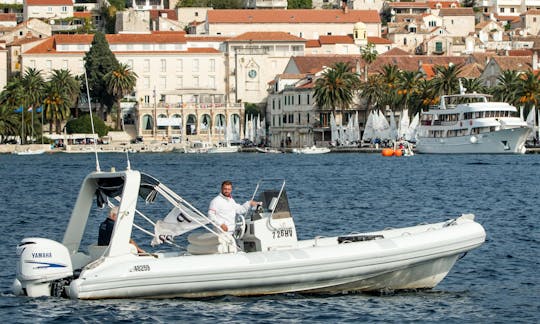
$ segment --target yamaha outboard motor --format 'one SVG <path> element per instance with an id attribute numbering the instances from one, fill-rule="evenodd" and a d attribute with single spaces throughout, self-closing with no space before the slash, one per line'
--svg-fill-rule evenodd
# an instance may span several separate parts
<path id="1" fill-rule="evenodd" d="M 71 277 L 73 273 L 72 265 L 70 255 L 68 249 L 62 244 L 52 240 L 43 238 L 24 238 L 17 247 L 17 253 L 19 257 L 19 261 L 17 265 L 17 275 L 13 287 L 13 292 L 17 295 L 25 295 L 31 297 L 58 295 L 57 288 L 58 284 L 62 279 Z"/>

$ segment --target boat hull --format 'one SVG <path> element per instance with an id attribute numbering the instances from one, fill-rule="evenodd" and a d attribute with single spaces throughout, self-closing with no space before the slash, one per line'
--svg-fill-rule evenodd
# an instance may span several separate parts
<path id="1" fill-rule="evenodd" d="M 475 153 L 486 154 L 521 154 L 525 153 L 525 141 L 531 129 L 523 127 L 517 128 L 503 129 L 501 130 L 473 135 L 439 138 L 418 137 L 416 145 L 417 153 L 444 154 L 450 154 L 454 153 L 461 154 Z"/>
<path id="2" fill-rule="evenodd" d="M 393 290 L 423 288 L 432 288 L 445 277 L 461 254 L 477 247 L 485 241 L 485 233 L 481 225 L 471 220 L 463 220 L 450 226 L 446 223 L 424 225 L 402 229 L 365 233 L 371 235 L 384 235 L 385 239 L 337 244 L 335 237 L 301 241 L 298 248 L 277 251 L 169 257 L 162 255 L 140 257 L 133 255 L 101 259 L 89 265 L 69 287 L 70 298 L 88 299 L 145 297 L 156 298 L 183 297 L 195 298 L 228 295 L 246 296 L 296 292 L 301 293 L 337 293 L 388 289 Z"/>

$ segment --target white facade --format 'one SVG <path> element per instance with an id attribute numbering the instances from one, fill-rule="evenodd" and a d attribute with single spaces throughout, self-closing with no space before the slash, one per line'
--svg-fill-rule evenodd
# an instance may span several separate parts
<path id="1" fill-rule="evenodd" d="M 23 11 L 23 18 L 25 21 L 31 18 L 49 19 L 50 23 L 55 24 L 54 19 L 63 19 L 73 17 L 73 4 L 70 0 L 60 5 L 56 3 L 52 4 L 48 4 L 46 0 L 33 0 L 31 1 L 25 1 Z"/>

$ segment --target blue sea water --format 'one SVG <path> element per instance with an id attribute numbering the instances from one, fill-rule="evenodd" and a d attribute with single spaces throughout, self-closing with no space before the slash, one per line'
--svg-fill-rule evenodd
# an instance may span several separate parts
<path id="1" fill-rule="evenodd" d="M 540 319 L 540 210 L 540 155 L 509 156 L 495 155 L 421 155 L 405 158 L 387 158 L 376 154 L 272 155 L 242 153 L 226 155 L 154 154 L 134 154 L 130 156 L 132 168 L 152 174 L 204 212 L 217 191 L 222 180 L 231 179 L 235 185 L 236 200 L 248 200 L 259 178 L 285 178 L 292 211 L 300 238 L 364 231 L 442 221 L 466 213 L 474 213 L 487 232 L 487 242 L 459 261 L 445 279 L 434 289 L 428 291 L 326 296 L 292 294 L 258 297 L 224 297 L 200 300 L 180 299 L 151 300 L 145 299 L 84 301 L 53 298 L 14 297 L 10 290 L 16 267 L 16 246 L 22 238 L 32 236 L 45 237 L 60 241 L 84 175 L 96 167 L 92 154 L 48 154 L 36 156 L 0 155 L 0 252 L 2 263 L 0 267 L 0 320 L 7 322 L 238 322 L 434 322 L 519 322 L 538 323 Z M 121 154 L 101 154 L 101 169 L 125 169 L 126 157 Z M 149 249 L 150 238 L 139 232 L 134 232 L 134 239 L 144 248 Z M 97 217 L 88 224 L 97 227 L 102 218 Z"/>

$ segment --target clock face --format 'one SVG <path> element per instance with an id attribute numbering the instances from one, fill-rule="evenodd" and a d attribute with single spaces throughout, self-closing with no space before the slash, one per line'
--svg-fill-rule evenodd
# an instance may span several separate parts
<path id="1" fill-rule="evenodd" d="M 251 78 L 255 78 L 257 76 L 257 72 L 256 71 L 252 69 L 252 71 L 251 69 L 248 73 L 248 76 Z"/>

